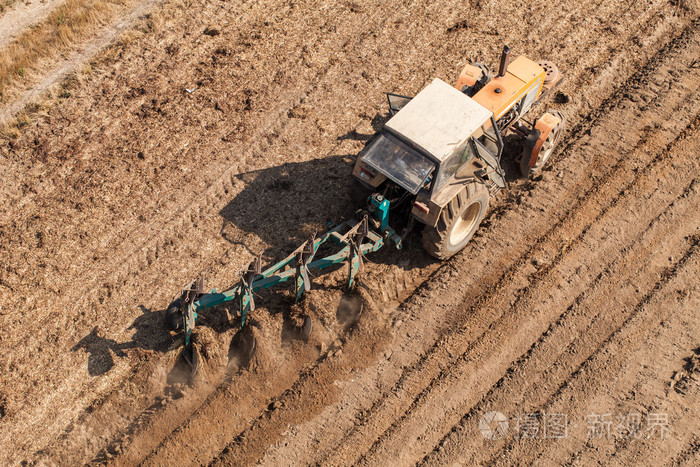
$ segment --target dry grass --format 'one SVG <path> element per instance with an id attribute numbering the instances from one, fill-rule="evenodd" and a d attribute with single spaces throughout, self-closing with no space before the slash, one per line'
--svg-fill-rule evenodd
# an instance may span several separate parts
<path id="1" fill-rule="evenodd" d="M 124 4 L 124 0 L 67 0 L 38 25 L 25 31 L 18 39 L 0 52 L 0 101 L 5 101 L 7 88 L 14 82 L 24 78 L 37 63 L 41 59 L 55 55 L 66 50 L 78 40 L 82 39 L 96 26 L 110 19 L 115 12 L 115 5 Z"/>
<path id="2" fill-rule="evenodd" d="M 16 0 L 0 0 L 0 14 L 3 13 L 15 3 L 16 3 Z"/>
<path id="3" fill-rule="evenodd" d="M 21 133 L 22 130 L 48 115 L 48 111 L 54 101 L 48 99 L 42 100 L 44 101 L 29 104 L 12 118 L 0 124 L 0 140 L 8 140 L 17 138 Z"/>
<path id="4" fill-rule="evenodd" d="M 15 139 L 19 136 L 22 129 L 32 123 L 32 121 L 28 114 L 24 110 L 14 117 L 11 121 L 3 123 L 0 127 L 0 140 L 10 140 Z"/>

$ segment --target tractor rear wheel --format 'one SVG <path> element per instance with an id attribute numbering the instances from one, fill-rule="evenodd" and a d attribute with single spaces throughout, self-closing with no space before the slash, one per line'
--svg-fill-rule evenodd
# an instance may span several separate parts
<path id="1" fill-rule="evenodd" d="M 463 249 L 472 237 L 485 215 L 489 201 L 489 191 L 485 184 L 477 182 L 471 182 L 443 208 L 436 226 L 424 226 L 422 238 L 423 246 L 429 254 L 438 259 L 445 260 Z"/>

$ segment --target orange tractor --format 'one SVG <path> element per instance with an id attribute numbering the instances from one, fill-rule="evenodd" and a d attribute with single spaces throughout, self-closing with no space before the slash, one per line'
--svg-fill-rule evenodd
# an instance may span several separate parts
<path id="1" fill-rule="evenodd" d="M 494 78 L 483 64 L 471 64 L 464 67 L 454 87 L 439 79 L 433 81 L 413 98 L 388 93 L 390 110 L 393 115 L 383 129 L 358 157 L 353 174 L 369 191 L 378 192 L 391 201 L 392 211 L 407 210 L 411 220 L 424 224 L 422 238 L 425 249 L 438 259 L 446 259 L 462 249 L 469 241 L 486 213 L 490 197 L 506 185 L 505 175 L 500 163 L 504 145 L 504 136 L 508 130 L 526 138 L 520 162 L 521 173 L 526 177 L 540 170 L 547 162 L 560 138 L 564 124 L 563 115 L 556 111 L 547 112 L 534 123 L 524 117 L 563 77 L 551 62 L 535 62 L 522 56 L 509 63 L 510 48 L 504 47 L 498 73 Z"/>

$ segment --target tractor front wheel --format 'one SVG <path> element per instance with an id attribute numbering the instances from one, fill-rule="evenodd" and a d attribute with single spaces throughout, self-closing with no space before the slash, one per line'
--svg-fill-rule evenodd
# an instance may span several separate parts
<path id="1" fill-rule="evenodd" d="M 485 215 L 489 201 L 489 191 L 484 183 L 473 182 L 468 185 L 443 208 L 436 227 L 425 225 L 422 236 L 423 246 L 429 254 L 438 259 L 445 260 L 463 249 L 472 237 Z"/>
<path id="2" fill-rule="evenodd" d="M 563 113 L 556 111 L 550 111 L 539 120 L 547 122 L 555 121 L 556 122 L 547 136 L 542 143 L 536 158 L 534 166 L 530 166 L 540 133 L 535 131 L 526 141 L 521 160 L 521 171 L 523 176 L 526 177 L 539 172 L 546 164 L 553 153 L 559 141 L 563 131 L 565 123 Z"/>

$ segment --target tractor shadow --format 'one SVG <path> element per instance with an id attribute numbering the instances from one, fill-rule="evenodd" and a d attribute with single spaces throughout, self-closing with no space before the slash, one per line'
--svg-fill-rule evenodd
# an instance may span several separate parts
<path id="1" fill-rule="evenodd" d="M 250 259 L 259 254 L 263 256 L 263 268 L 286 257 L 314 233 L 320 235 L 344 220 L 351 218 L 357 209 L 365 207 L 362 196 L 358 196 L 357 187 L 353 181 L 352 172 L 357 154 L 345 154 L 329 156 L 304 162 L 287 163 L 274 167 L 240 174 L 236 176 L 245 186 L 219 213 L 222 219 L 221 236 L 230 243 L 243 246 L 250 255 Z M 420 247 L 420 235 L 410 234 L 404 241 L 404 251 L 401 257 L 419 257 L 418 261 L 398 260 L 392 243 L 371 255 L 370 261 L 388 264 L 394 264 L 406 269 L 421 267 L 430 262 Z M 262 251 L 255 251 L 250 248 L 250 234 L 258 237 L 267 247 Z M 374 135 L 347 135 L 340 138 L 351 138 L 365 141 Z"/>
<path id="2" fill-rule="evenodd" d="M 358 132 L 354 129 L 337 138 L 338 141 L 349 140 L 359 141 L 367 143 L 372 139 L 377 132 L 381 131 L 391 116 L 387 112 L 386 114 L 376 113 L 370 122 L 373 132 L 367 134 Z"/>
<path id="3" fill-rule="evenodd" d="M 236 179 L 244 184 L 244 189 L 219 212 L 222 221 L 221 236 L 231 243 L 244 246 L 252 256 L 262 253 L 265 259 L 277 260 L 293 251 L 314 232 L 321 234 L 331 226 L 351 217 L 356 209 L 362 207 L 357 201 L 357 194 L 352 178 L 352 171 L 358 152 L 351 154 L 338 154 L 303 162 L 285 163 L 275 167 L 238 174 Z M 367 134 L 359 133 L 354 129 L 336 139 L 339 141 L 351 140 L 368 143 L 389 119 L 389 115 L 377 113 L 370 122 L 374 132 Z M 269 247 L 263 251 L 251 251 L 245 237 L 255 235 Z"/>
<path id="4" fill-rule="evenodd" d="M 262 253 L 265 260 L 278 260 L 288 255 L 315 232 L 321 235 L 328 227 L 352 216 L 355 209 L 351 201 L 352 195 L 351 174 L 356 155 L 333 155 L 324 158 L 298 163 L 285 163 L 276 167 L 239 174 L 235 177 L 245 185 L 244 189 L 219 212 L 222 219 L 221 236 L 231 243 L 245 246 L 252 256 Z M 248 238 L 252 233 L 268 246 L 264 251 L 250 251 Z"/>
<path id="5" fill-rule="evenodd" d="M 521 173 L 519 162 L 524 146 L 525 140 L 521 137 L 513 134 L 509 134 L 504 137 L 504 149 L 501 158 L 500 164 L 505 173 L 505 177 L 508 184 L 525 180 Z"/>

